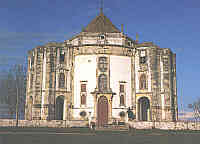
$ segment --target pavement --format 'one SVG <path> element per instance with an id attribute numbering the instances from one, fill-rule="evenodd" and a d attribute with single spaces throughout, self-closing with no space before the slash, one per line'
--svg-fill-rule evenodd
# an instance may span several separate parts
<path id="1" fill-rule="evenodd" d="M 75 128 L 73 129 L 43 128 L 15 129 L 5 129 L 7 128 L 1 129 L 0 127 L 0 144 L 200 144 L 200 132 L 173 132 L 154 130 L 120 131 L 92 131 L 88 129 Z"/>

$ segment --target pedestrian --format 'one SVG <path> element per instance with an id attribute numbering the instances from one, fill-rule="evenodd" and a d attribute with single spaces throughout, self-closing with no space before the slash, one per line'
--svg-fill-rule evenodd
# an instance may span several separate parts
<path id="1" fill-rule="evenodd" d="M 91 112 L 89 112 L 88 120 L 89 128 L 92 129 L 92 127 L 91 123 L 92 119 Z"/>
<path id="2" fill-rule="evenodd" d="M 95 122 L 91 122 L 92 128 L 92 130 L 95 130 Z"/>

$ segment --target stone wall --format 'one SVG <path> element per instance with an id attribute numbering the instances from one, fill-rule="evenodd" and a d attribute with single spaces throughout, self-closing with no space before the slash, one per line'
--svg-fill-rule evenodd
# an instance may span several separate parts
<path id="1" fill-rule="evenodd" d="M 200 130 L 200 122 L 129 122 L 129 126 L 132 128 L 139 129 L 151 129 L 153 128 L 167 130 Z"/>
<path id="2" fill-rule="evenodd" d="M 139 129 L 151 129 L 153 128 L 167 130 L 200 130 L 200 122 L 129 122 L 129 127 Z M 75 127 L 85 127 L 88 125 L 88 121 L 74 121 L 56 120 L 47 121 L 45 120 L 31 120 L 33 121 L 25 120 L 19 120 L 18 126 L 21 127 L 49 127 L 56 128 Z M 6 119 L 0 119 L 0 127 L 15 127 L 16 125 L 16 120 Z"/>
<path id="3" fill-rule="evenodd" d="M 87 121 L 73 121 L 57 120 L 53 120 L 49 121 L 43 120 L 31 120 L 33 121 L 25 120 L 19 120 L 18 125 L 20 127 L 48 127 L 57 128 L 74 127 L 86 127 L 88 123 Z M 12 127 L 16 126 L 16 120 L 4 119 L 0 119 L 0 127 Z"/>

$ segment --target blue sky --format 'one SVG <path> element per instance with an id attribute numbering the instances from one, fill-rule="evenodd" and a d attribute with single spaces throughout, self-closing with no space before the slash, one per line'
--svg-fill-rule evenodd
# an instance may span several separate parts
<path id="1" fill-rule="evenodd" d="M 198 92 L 199 86 L 198 80 L 199 82 L 200 59 L 199 39 L 200 31 L 200 20 L 199 16 L 200 12 L 200 0 L 117 0 L 104 0 L 104 12 L 119 29 L 121 24 L 124 24 L 125 33 L 132 38 L 135 39 L 136 31 L 139 35 L 139 41 L 151 41 L 163 48 L 171 48 L 177 55 L 177 69 L 178 91 L 178 98 L 179 110 L 182 103 L 185 110 L 189 103 L 191 103 L 200 96 Z M 85 26 L 98 14 L 100 5 L 100 0 L 19 0 L 0 0 L 0 69 L 3 69 L 14 63 L 25 63 L 25 59 L 28 51 L 38 45 L 44 44 L 49 41 L 62 41 L 69 38 L 80 31 Z"/>

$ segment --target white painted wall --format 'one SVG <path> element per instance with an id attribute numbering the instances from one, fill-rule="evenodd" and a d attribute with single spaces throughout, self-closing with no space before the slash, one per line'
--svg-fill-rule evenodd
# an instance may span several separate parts
<path id="1" fill-rule="evenodd" d="M 97 43 L 97 38 L 99 37 L 83 37 L 82 42 L 82 44 L 93 44 Z"/>
<path id="2" fill-rule="evenodd" d="M 115 108 L 129 108 L 127 107 L 131 106 L 131 59 L 130 57 L 120 56 L 110 56 L 110 86 L 112 90 L 112 91 L 116 93 L 116 95 L 114 95 L 113 100 L 112 107 Z M 120 106 L 119 89 L 119 84 L 120 81 L 124 81 L 126 82 L 125 86 L 125 90 L 126 94 L 125 101 L 126 107 Z M 113 109 L 113 117 L 119 117 L 119 112 L 123 110 L 121 109 Z"/>
<path id="3" fill-rule="evenodd" d="M 123 44 L 123 39 L 121 38 L 117 38 L 107 37 L 106 39 L 108 44 L 121 45 Z"/>
<path id="4" fill-rule="evenodd" d="M 83 81 L 87 81 L 87 95 L 86 108 L 94 108 L 94 99 L 91 93 L 92 92 L 93 92 L 96 87 L 96 65 L 97 67 L 96 60 L 97 56 L 93 55 L 79 55 L 81 56 L 76 56 L 75 59 L 74 77 L 74 107 L 78 109 L 74 110 L 74 114 L 73 112 L 75 118 L 78 117 L 80 117 L 79 114 L 81 110 L 80 103 L 80 82 Z M 86 111 L 90 111 L 92 110 L 88 110 Z"/>
<path id="5" fill-rule="evenodd" d="M 140 68 L 139 63 L 139 55 L 137 51 L 135 59 L 135 79 L 136 83 L 135 81 L 136 93 L 140 92 L 139 91 L 139 73 L 138 72 Z"/>
<path id="6" fill-rule="evenodd" d="M 148 92 L 151 92 L 152 91 L 152 87 L 151 74 L 150 60 L 149 54 L 150 56 L 148 49 L 147 51 L 147 56 L 148 70 L 147 75 L 148 81 L 147 79 L 148 83 Z"/>

